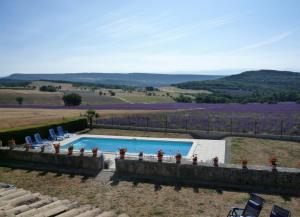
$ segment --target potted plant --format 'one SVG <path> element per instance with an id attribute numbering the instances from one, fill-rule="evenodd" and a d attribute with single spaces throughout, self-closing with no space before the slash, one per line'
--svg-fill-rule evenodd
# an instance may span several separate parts
<path id="1" fill-rule="evenodd" d="M 143 152 L 140 152 L 139 155 L 139 160 L 143 160 Z"/>
<path id="2" fill-rule="evenodd" d="M 74 147 L 72 145 L 68 147 L 68 155 L 72 155 L 73 153 L 73 151 Z"/>
<path id="3" fill-rule="evenodd" d="M 41 148 L 40 152 L 41 150 L 41 153 L 43 153 L 45 149 L 45 145 L 42 145 Z"/>
<path id="4" fill-rule="evenodd" d="M 164 153 L 162 150 L 159 150 L 157 154 L 158 162 L 162 162 L 163 157 Z"/>
<path id="5" fill-rule="evenodd" d="M 53 143 L 54 150 L 55 148 L 55 153 L 58 154 L 59 154 L 60 150 L 60 143 L 55 143 L 54 145 Z"/>
<path id="6" fill-rule="evenodd" d="M 16 144 L 14 139 L 12 139 L 8 141 L 8 143 L 10 150 L 13 150 L 15 148 L 15 144 Z"/>
<path id="7" fill-rule="evenodd" d="M 179 164 L 181 163 L 181 160 L 182 156 L 178 151 L 175 157 L 176 159 L 176 163 Z"/>
<path id="8" fill-rule="evenodd" d="M 84 148 L 82 148 L 84 147 L 80 148 L 80 156 L 83 156 L 84 154 Z"/>
<path id="9" fill-rule="evenodd" d="M 197 165 L 197 155 L 193 155 L 192 162 L 193 165 Z"/>
<path id="10" fill-rule="evenodd" d="M 28 152 L 31 146 L 30 144 L 25 144 L 25 151 Z"/>
<path id="11" fill-rule="evenodd" d="M 127 151 L 127 149 L 125 148 L 121 148 L 120 150 L 119 148 L 120 159 L 124 159 L 125 158 L 125 154 Z"/>
<path id="12" fill-rule="evenodd" d="M 243 159 L 241 160 L 242 168 L 245 169 L 247 168 L 248 160 L 247 159 Z"/>
<path id="13" fill-rule="evenodd" d="M 96 157 L 98 152 L 98 147 L 94 147 L 92 150 L 93 157 Z"/>
<path id="14" fill-rule="evenodd" d="M 218 162 L 219 160 L 217 156 L 213 158 L 213 163 L 214 167 L 218 167 Z"/>
<path id="15" fill-rule="evenodd" d="M 276 156 L 272 156 L 269 160 L 270 163 L 273 171 L 276 171 L 277 169 L 277 162 L 278 160 Z"/>

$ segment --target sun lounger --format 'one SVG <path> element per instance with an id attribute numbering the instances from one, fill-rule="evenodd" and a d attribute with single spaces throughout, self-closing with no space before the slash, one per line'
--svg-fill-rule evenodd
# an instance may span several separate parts
<path id="1" fill-rule="evenodd" d="M 42 138 L 39 133 L 35 133 L 37 134 L 34 134 L 34 136 L 36 143 L 45 144 L 43 145 L 48 145 L 52 143 L 51 141 L 43 139 Z"/>
<path id="2" fill-rule="evenodd" d="M 236 217 L 245 216 L 258 217 L 263 207 L 264 203 L 264 199 L 254 194 L 250 194 L 250 198 L 247 203 L 245 207 L 246 208 L 237 208 L 235 207 L 230 210 L 227 216 L 228 217 Z"/>
<path id="3" fill-rule="evenodd" d="M 29 144 L 32 148 L 36 148 L 41 146 L 43 144 L 39 143 L 33 142 L 31 136 L 26 136 L 25 139 L 26 144 Z"/>
<path id="4" fill-rule="evenodd" d="M 68 131 L 63 131 L 63 130 L 62 126 L 58 126 L 57 128 L 58 136 L 61 136 L 65 138 L 68 138 L 72 136 L 73 135 L 67 132 Z"/>
<path id="5" fill-rule="evenodd" d="M 273 205 L 272 211 L 271 212 L 270 217 L 289 217 L 291 216 L 291 212 L 290 211 L 280 207 L 276 205 Z"/>
<path id="6" fill-rule="evenodd" d="M 61 141 L 65 138 L 62 136 L 57 136 L 53 128 L 49 129 L 49 132 L 51 140 L 56 140 Z"/>

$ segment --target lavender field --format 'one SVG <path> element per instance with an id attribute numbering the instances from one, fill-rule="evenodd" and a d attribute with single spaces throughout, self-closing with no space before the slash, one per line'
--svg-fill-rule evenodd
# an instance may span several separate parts
<path id="1" fill-rule="evenodd" d="M 122 117 L 116 115 L 106 118 L 100 118 L 95 122 L 98 124 L 127 126 L 145 127 L 162 128 L 211 131 L 236 132 L 263 134 L 288 135 L 300 135 L 300 105 L 293 103 L 283 103 L 281 104 L 248 104 L 244 105 L 240 104 L 198 104 L 198 107 L 185 108 L 174 111 L 148 114 L 139 114 Z"/>

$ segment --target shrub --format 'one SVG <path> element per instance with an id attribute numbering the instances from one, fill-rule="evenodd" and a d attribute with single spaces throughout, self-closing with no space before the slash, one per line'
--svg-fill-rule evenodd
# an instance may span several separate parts
<path id="1" fill-rule="evenodd" d="M 17 128 L 5 130 L 0 131 L 0 137 L 3 143 L 3 145 L 7 145 L 7 142 L 12 139 L 14 139 L 15 140 L 17 144 L 21 144 L 25 142 L 24 139 L 27 136 L 31 136 L 35 133 L 39 132 L 43 138 L 48 138 L 49 136 L 49 129 L 52 128 L 56 130 L 56 127 L 60 125 L 61 126 L 66 130 L 70 132 L 74 132 L 82 130 L 86 128 L 87 128 L 87 119 L 85 118 L 79 118 L 71 120 L 56 122 L 56 123 L 33 126 L 25 128 Z"/>
<path id="2" fill-rule="evenodd" d="M 23 97 L 18 96 L 17 98 L 16 96 L 16 100 L 20 106 L 21 105 L 23 104 Z"/>
<path id="3" fill-rule="evenodd" d="M 191 102 L 193 101 L 191 97 L 185 96 L 182 94 L 178 97 L 177 97 L 173 99 L 177 102 L 189 103 L 193 103 Z"/>
<path id="4" fill-rule="evenodd" d="M 56 92 L 57 91 L 56 87 L 49 85 L 47 86 L 43 85 L 45 86 L 41 86 L 39 89 L 40 91 L 51 92 Z"/>
<path id="5" fill-rule="evenodd" d="M 72 94 L 68 94 L 64 95 L 62 99 L 63 99 L 65 106 L 76 106 L 80 105 L 82 101 L 82 97 L 79 94 L 75 93 L 70 93 Z"/>

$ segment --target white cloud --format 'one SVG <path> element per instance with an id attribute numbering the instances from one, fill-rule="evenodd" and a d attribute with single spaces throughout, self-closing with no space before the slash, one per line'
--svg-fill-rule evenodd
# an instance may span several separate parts
<path id="1" fill-rule="evenodd" d="M 281 33 L 277 35 L 275 35 L 265 40 L 252 44 L 247 45 L 231 51 L 228 53 L 236 53 L 244 51 L 258 48 L 269 45 L 276 43 L 286 38 L 292 34 L 294 32 L 291 30 L 289 31 L 288 31 Z"/>

